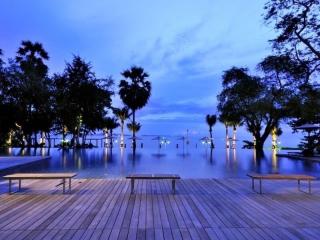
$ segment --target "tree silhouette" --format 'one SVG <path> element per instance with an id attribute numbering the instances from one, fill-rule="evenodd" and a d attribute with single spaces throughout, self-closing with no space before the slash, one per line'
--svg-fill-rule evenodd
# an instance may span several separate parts
<path id="1" fill-rule="evenodd" d="M 219 100 L 218 109 L 219 111 L 227 120 L 230 116 L 230 119 L 237 119 L 244 123 L 250 133 L 252 133 L 256 140 L 256 149 L 258 152 L 262 152 L 264 143 L 274 127 L 278 126 L 280 120 L 285 117 L 285 112 L 281 100 L 282 95 L 274 94 L 274 89 L 264 82 L 262 78 L 255 76 L 248 75 L 248 70 L 244 68 L 237 68 L 233 67 L 224 73 L 223 78 L 223 90 L 218 96 L 218 102 Z"/>
<path id="2" fill-rule="evenodd" d="M 210 144 L 211 148 L 214 148 L 213 139 L 212 132 L 212 128 L 216 123 L 217 119 L 216 115 L 208 115 L 210 114 L 206 115 L 206 123 L 207 123 L 209 127 L 210 139 Z"/>
<path id="3" fill-rule="evenodd" d="M 129 112 L 127 107 L 124 107 L 120 109 L 114 109 L 114 113 L 116 116 L 120 121 L 121 132 L 120 141 L 120 147 L 124 147 L 124 128 L 125 120 L 129 118 Z"/>
<path id="4" fill-rule="evenodd" d="M 112 79 L 97 79 L 92 69 L 91 65 L 78 56 L 74 56 L 72 62 L 67 64 L 67 65 L 62 75 L 55 75 L 54 79 L 55 93 L 56 130 L 64 135 L 65 137 L 66 131 L 72 134 L 73 146 L 79 145 L 79 137 L 82 136 L 83 144 L 85 143 L 86 137 L 90 132 L 93 132 L 97 129 L 103 129 L 104 117 L 107 113 L 107 109 L 110 108 L 112 91 L 109 90 L 113 83 Z"/>
<path id="5" fill-rule="evenodd" d="M 27 142 L 28 146 L 31 146 L 31 137 L 33 133 L 36 141 L 36 135 L 38 131 L 44 131 L 48 132 L 52 124 L 52 119 L 50 115 L 51 110 L 50 105 L 51 96 L 50 87 L 50 80 L 47 75 L 48 71 L 48 68 L 44 62 L 49 59 L 48 53 L 46 52 L 41 44 L 37 42 L 33 43 L 30 41 L 22 41 L 21 45 L 18 50 L 15 60 L 19 67 L 19 69 L 14 73 L 16 80 L 13 84 L 13 89 L 16 89 L 15 98 L 20 110 L 20 116 L 19 125 L 21 125 L 22 131 L 27 137 Z"/>
<path id="6" fill-rule="evenodd" d="M 274 23 L 274 28 L 280 34 L 272 41 L 274 49 L 281 53 L 289 54 L 297 60 L 309 66 L 309 77 L 315 72 L 320 71 L 320 38 L 319 40 L 320 32 L 320 1 L 316 0 L 269 0 L 265 5 L 266 12 L 264 16 L 266 23 L 269 24 Z"/>
<path id="7" fill-rule="evenodd" d="M 142 108 L 146 105 L 151 94 L 151 83 L 147 79 L 149 76 L 144 70 L 143 68 L 134 66 L 129 69 L 122 72 L 122 76 L 126 79 L 121 80 L 119 86 L 120 89 L 119 92 L 120 97 L 125 105 L 131 110 L 132 114 L 132 122 L 133 126 L 137 126 L 135 116 L 136 118 L 136 111 Z M 135 131 L 132 131 L 133 146 L 134 151 L 136 147 Z"/>
<path id="8" fill-rule="evenodd" d="M 119 128 L 119 122 L 118 124 L 117 118 L 111 117 L 106 117 L 104 120 L 104 128 L 107 129 L 105 130 L 111 134 L 108 134 L 110 138 L 110 146 L 112 149 L 113 145 L 113 130 L 117 128 L 118 126 Z"/>
<path id="9" fill-rule="evenodd" d="M 130 122 L 132 123 L 128 123 L 127 126 L 130 131 L 134 133 L 138 132 L 141 128 L 141 124 L 136 122 L 137 123 Z M 134 134 L 134 138 L 136 138 L 135 136 Z M 134 140 L 133 138 L 132 140 Z"/>

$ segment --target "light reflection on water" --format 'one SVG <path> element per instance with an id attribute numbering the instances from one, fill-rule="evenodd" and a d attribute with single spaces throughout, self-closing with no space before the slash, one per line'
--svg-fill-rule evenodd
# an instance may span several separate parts
<path id="1" fill-rule="evenodd" d="M 248 172 L 275 173 L 305 173 L 320 177 L 320 164 L 284 158 L 280 158 L 276 156 L 276 150 L 265 150 L 264 156 L 257 156 L 254 150 L 242 149 L 234 149 L 216 148 L 211 151 L 209 148 L 199 147 L 195 148 L 190 146 L 184 149 L 171 146 L 160 149 L 156 147 L 137 148 L 135 155 L 130 148 L 122 149 L 116 147 L 112 149 L 102 148 L 71 150 L 64 151 L 53 148 L 49 149 L 32 149 L 28 150 L 12 149 L 8 149 L 1 155 L 50 155 L 52 158 L 47 165 L 30 169 L 33 171 L 44 171 L 48 172 L 67 171 L 76 171 L 79 177 L 94 177 L 98 178 L 117 177 L 121 177 L 133 172 L 146 173 L 175 173 L 179 174 L 184 178 L 206 178 L 245 177 Z"/>

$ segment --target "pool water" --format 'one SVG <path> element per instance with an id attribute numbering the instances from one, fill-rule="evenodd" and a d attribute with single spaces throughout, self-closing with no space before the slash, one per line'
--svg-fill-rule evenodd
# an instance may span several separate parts
<path id="1" fill-rule="evenodd" d="M 50 155 L 52 158 L 46 164 L 32 168 L 31 170 L 37 172 L 58 172 L 62 171 L 77 172 L 79 178 L 109 178 L 122 177 L 130 173 L 174 173 L 179 175 L 184 178 L 244 178 L 248 172 L 273 173 L 300 173 L 310 174 L 320 178 L 320 163 L 297 160 L 290 159 L 276 156 L 277 151 L 265 150 L 264 156 L 257 157 L 254 150 L 237 148 L 238 149 L 226 149 L 222 146 L 216 148 L 211 151 L 208 147 L 198 146 L 189 146 L 176 148 L 175 144 L 160 148 L 156 145 L 142 148 L 139 145 L 134 156 L 131 148 L 120 149 L 117 145 L 113 149 L 107 148 L 99 148 L 75 150 L 59 150 L 55 148 L 47 149 L 38 149 L 27 152 L 22 152 L 18 149 L 11 149 L 8 155 Z"/>

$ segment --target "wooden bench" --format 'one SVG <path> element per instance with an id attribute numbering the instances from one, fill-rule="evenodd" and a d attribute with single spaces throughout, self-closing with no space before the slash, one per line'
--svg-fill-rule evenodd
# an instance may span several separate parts
<path id="1" fill-rule="evenodd" d="M 311 194 L 311 181 L 315 180 L 316 178 L 312 176 L 306 175 L 293 175 L 273 174 L 261 174 L 251 173 L 246 175 L 252 179 L 252 189 L 255 190 L 254 188 L 254 184 L 256 179 L 259 180 L 260 190 L 260 194 L 262 194 L 262 180 L 293 180 L 297 181 L 298 185 L 298 189 L 300 192 L 300 181 L 308 181 L 308 184 L 309 194 Z"/>
<path id="2" fill-rule="evenodd" d="M 172 190 L 175 195 L 175 190 L 176 180 L 181 179 L 179 175 L 173 174 L 131 174 L 126 177 L 127 179 L 131 179 L 131 195 L 134 191 L 134 181 L 140 179 L 154 180 L 167 179 L 172 180 Z"/>
<path id="3" fill-rule="evenodd" d="M 11 187 L 13 179 L 14 180 L 18 180 L 19 182 L 19 192 L 21 189 L 21 182 L 24 178 L 24 180 L 29 179 L 61 179 L 62 181 L 63 189 L 63 193 L 65 193 L 65 186 L 66 180 L 69 180 L 69 192 L 71 192 L 71 178 L 75 177 L 78 174 L 72 173 L 16 173 L 18 174 L 13 174 L 4 176 L 3 178 L 9 180 L 9 194 L 11 194 L 12 187 Z"/>

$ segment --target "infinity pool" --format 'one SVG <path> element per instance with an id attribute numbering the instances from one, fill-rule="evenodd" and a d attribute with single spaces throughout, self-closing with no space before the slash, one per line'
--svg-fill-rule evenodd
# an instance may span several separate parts
<path id="1" fill-rule="evenodd" d="M 160 148 L 152 147 L 137 148 L 136 154 L 132 155 L 132 149 L 128 148 L 121 150 L 117 146 L 112 149 L 102 148 L 63 151 L 53 148 L 32 150 L 28 153 L 19 151 L 19 149 L 10 149 L 9 155 L 49 155 L 53 157 L 44 165 L 28 168 L 27 171 L 57 172 L 62 171 L 68 171 L 77 172 L 79 178 L 97 178 L 122 177 L 130 173 L 136 172 L 143 173 L 175 173 L 179 174 L 184 178 L 210 178 L 245 177 L 246 173 L 254 171 L 264 173 L 305 173 L 320 177 L 320 164 L 303 161 L 277 157 L 275 151 L 269 150 L 265 150 L 264 156 L 260 157 L 256 156 L 254 150 L 240 149 L 226 149 L 222 147 L 213 149 L 212 154 L 209 148 L 191 146 L 183 148 L 176 148 L 176 146 L 172 145 Z"/>

